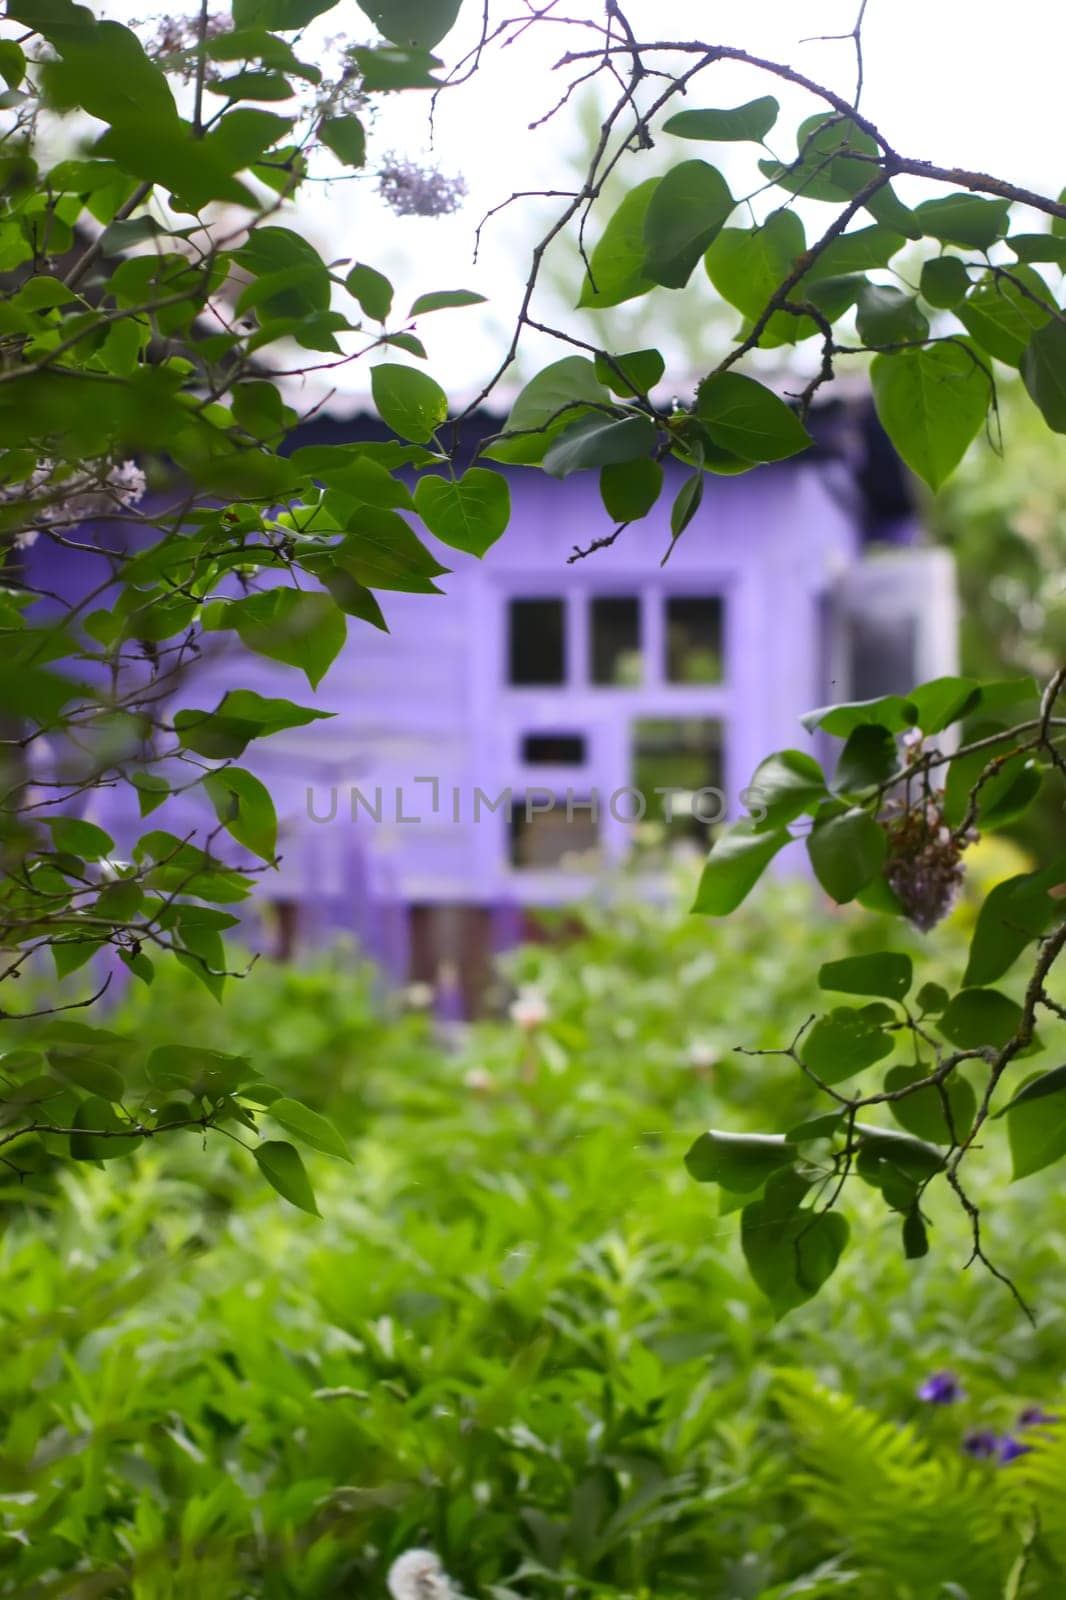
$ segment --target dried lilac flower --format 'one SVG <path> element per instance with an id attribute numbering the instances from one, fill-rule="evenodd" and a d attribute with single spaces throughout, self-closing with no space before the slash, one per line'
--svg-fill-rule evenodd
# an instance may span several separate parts
<path id="1" fill-rule="evenodd" d="M 977 836 L 971 832 L 958 840 L 946 824 L 938 799 L 932 799 L 904 808 L 897 802 L 890 802 L 881 820 L 887 835 L 885 878 L 912 924 L 925 933 L 929 931 L 953 908 L 964 876 L 962 852 Z"/>
<path id="2" fill-rule="evenodd" d="M 975 1459 L 986 1460 L 1001 1459 L 1001 1442 L 995 1433 L 989 1430 L 974 1430 L 967 1434 L 962 1441 L 962 1450 Z"/>
<path id="3" fill-rule="evenodd" d="M 461 176 L 447 177 L 438 168 L 421 165 L 415 161 L 388 155 L 379 171 L 378 191 L 397 215 L 439 216 L 457 211 L 467 193 L 467 183 Z"/>
<path id="4" fill-rule="evenodd" d="M 405 1552 L 392 1563 L 386 1578 L 388 1590 L 394 1600 L 458 1600 L 454 1588 L 437 1555 L 430 1550 L 412 1549 Z"/>
<path id="5" fill-rule="evenodd" d="M 73 525 L 93 518 L 111 515 L 139 501 L 146 492 L 147 484 L 143 470 L 132 461 L 110 464 L 105 461 L 88 463 L 68 476 L 62 476 L 54 460 L 41 460 L 26 481 L 0 486 L 0 506 L 26 502 L 26 525 L 14 533 L 14 548 L 27 549 L 35 543 L 42 528 Z"/>
<path id="6" fill-rule="evenodd" d="M 171 72 L 188 84 L 195 78 L 198 67 L 198 50 L 202 27 L 205 42 L 231 30 L 233 26 L 232 16 L 224 13 L 215 13 L 207 17 L 202 24 L 199 14 L 185 17 L 166 15 L 159 18 L 155 33 L 145 41 L 145 48 L 148 55 L 166 71 Z M 208 68 L 209 82 L 217 79 L 218 74 Z"/>
<path id="7" fill-rule="evenodd" d="M 921 1384 L 917 1391 L 917 1396 L 920 1400 L 939 1405 L 953 1404 L 964 1398 L 964 1392 L 957 1376 L 949 1371 L 943 1370 L 934 1373 Z"/>

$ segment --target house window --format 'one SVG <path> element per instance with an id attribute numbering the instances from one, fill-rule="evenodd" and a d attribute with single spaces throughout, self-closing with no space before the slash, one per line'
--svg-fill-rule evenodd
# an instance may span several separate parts
<path id="1" fill-rule="evenodd" d="M 723 730 L 718 719 L 695 717 L 651 717 L 637 719 L 632 726 L 632 757 L 633 785 L 645 797 L 647 819 L 666 825 L 670 838 L 694 838 L 704 843 L 707 827 L 723 819 L 726 805 L 723 781 Z M 655 789 L 670 789 L 672 794 L 657 795 Z"/>
<path id="2" fill-rule="evenodd" d="M 667 598 L 665 624 L 666 680 L 674 684 L 707 684 L 722 682 L 723 612 L 722 600 L 717 596 L 673 596 Z"/>
<path id="3" fill-rule="evenodd" d="M 528 765 L 546 765 L 577 766 L 584 765 L 586 758 L 586 742 L 584 736 L 576 734 L 548 732 L 526 735 L 522 741 L 522 761 Z"/>
<path id="4" fill-rule="evenodd" d="M 603 686 L 638 686 L 642 680 L 640 602 L 636 596 L 593 597 L 590 607 L 590 676 L 593 684 Z"/>
<path id="5" fill-rule="evenodd" d="M 527 796 L 515 795 L 510 822 L 510 860 L 515 868 L 530 870 L 594 871 L 600 866 L 598 808 L 593 800 L 572 797 L 568 800 L 557 798 L 546 805 L 544 791 L 535 791 Z"/>
<path id="6" fill-rule="evenodd" d="M 524 598 L 511 600 L 509 608 L 509 633 L 508 646 L 509 682 L 515 686 L 559 686 L 565 682 L 565 626 L 564 603 L 561 598 Z"/>

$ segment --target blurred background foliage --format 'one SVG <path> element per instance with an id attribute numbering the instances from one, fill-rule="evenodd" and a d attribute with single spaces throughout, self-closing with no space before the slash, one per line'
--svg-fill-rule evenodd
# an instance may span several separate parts
<path id="1" fill-rule="evenodd" d="M 0 1256 L 0 1593 L 17 1596 L 383 1597 L 389 1563 L 411 1546 L 437 1550 L 459 1593 L 483 1600 L 662 1600 L 851 1595 L 866 1600 L 1001 1595 L 1014 1570 L 1017 1598 L 1054 1594 L 1066 1548 L 1058 1429 L 1017 1425 L 1026 1408 L 1053 1414 L 1061 1400 L 1066 1278 L 1055 1174 L 1026 1180 L 1024 1240 L 993 1205 L 1007 1174 L 991 1159 L 980 1167 L 989 1247 L 1039 1307 L 1035 1328 L 989 1276 L 962 1270 L 969 1244 L 956 1206 L 933 1202 L 934 1252 L 922 1262 L 902 1259 L 894 1220 L 862 1192 L 845 1197 L 854 1227 L 869 1232 L 817 1299 L 776 1325 L 741 1262 L 735 1221 L 683 1169 L 683 1150 L 708 1122 L 740 1129 L 808 1113 L 812 1096 L 787 1062 L 750 1062 L 732 1047 L 776 1047 L 811 1010 L 817 961 L 868 946 L 862 915 L 824 909 L 805 885 L 773 880 L 730 922 L 709 927 L 679 908 L 613 901 L 568 916 L 569 936 L 516 952 L 507 971 L 518 998 L 506 1020 L 439 1025 L 417 991 L 387 998 L 345 947 L 307 967 L 258 965 L 220 1007 L 179 968 L 124 996 L 109 1025 L 163 1042 L 193 1035 L 253 1056 L 282 1088 L 330 1115 L 350 1139 L 354 1166 L 309 1155 L 324 1220 L 308 1218 L 247 1179 L 241 1155 L 186 1133 L 103 1170 L 65 1165 L 26 1212 L 26 1193 L 6 1189 Z M 974 910 L 966 900 L 925 949 L 929 977 L 956 972 Z M 1010 1462 L 972 1457 L 978 1435 L 1037 1445 Z M 944 1368 L 958 1376 L 952 1404 L 923 1402 L 918 1389 Z M 1012 848 L 998 842 L 980 868 L 990 879 L 1015 869 Z"/>

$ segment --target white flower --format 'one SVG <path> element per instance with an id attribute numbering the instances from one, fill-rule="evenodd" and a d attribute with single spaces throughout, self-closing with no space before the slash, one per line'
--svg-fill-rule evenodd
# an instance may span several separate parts
<path id="1" fill-rule="evenodd" d="M 457 1600 L 456 1592 L 437 1555 L 429 1550 L 413 1549 L 405 1552 L 393 1562 L 387 1575 L 387 1587 L 394 1600 Z"/>
<path id="2" fill-rule="evenodd" d="M 708 1070 L 715 1066 L 720 1059 L 720 1051 L 707 1040 L 696 1040 L 689 1046 L 687 1064 L 692 1069 L 696 1071 L 703 1071 Z"/>
<path id="3" fill-rule="evenodd" d="M 111 515 L 139 501 L 148 489 L 145 474 L 135 462 L 128 460 L 116 464 L 101 460 L 89 463 L 69 476 L 63 476 L 55 461 L 47 458 L 40 460 L 30 476 L 22 482 L 0 485 L 0 504 L 28 502 L 28 525 L 15 533 L 13 541 L 16 548 L 28 549 L 36 542 L 41 528 L 58 525 L 70 527 L 84 520 Z"/>
<path id="4" fill-rule="evenodd" d="M 547 999 L 542 991 L 533 986 L 523 986 L 509 1008 L 510 1020 L 522 1029 L 531 1030 L 547 1022 L 551 1014 Z"/>
<path id="5" fill-rule="evenodd" d="M 495 1087 L 495 1080 L 492 1074 L 482 1067 L 473 1067 L 463 1076 L 463 1086 L 477 1093 L 490 1093 Z"/>

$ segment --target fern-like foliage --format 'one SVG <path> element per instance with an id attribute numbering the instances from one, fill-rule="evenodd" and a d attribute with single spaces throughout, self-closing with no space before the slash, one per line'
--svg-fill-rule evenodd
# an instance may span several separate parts
<path id="1" fill-rule="evenodd" d="M 998 1473 L 957 1454 L 935 1454 L 911 1426 L 881 1419 L 846 1396 L 824 1389 L 802 1372 L 781 1373 L 776 1392 L 797 1444 L 798 1466 L 792 1482 L 812 1515 L 834 1534 L 838 1549 L 864 1574 L 857 1591 L 867 1600 L 1004 1600 L 1014 1579 L 1014 1600 L 1065 1591 L 1030 1587 L 1033 1552 L 1026 1553 L 1025 1527 L 1032 1522 L 1031 1498 L 1019 1479 L 1005 1483 L 1024 1461 L 1031 1483 L 1036 1453 Z M 1052 1499 L 1053 1469 L 1049 1469 L 1041 1491 Z M 1057 1467 L 1060 1499 L 1066 1448 Z M 1055 1527 L 1066 1532 L 1066 1513 L 1060 1509 Z"/>

